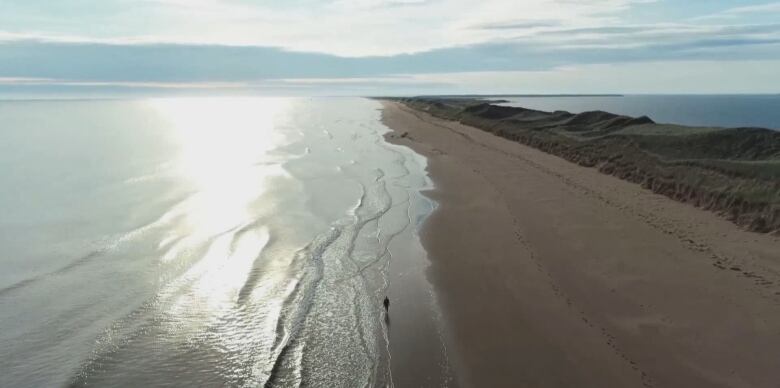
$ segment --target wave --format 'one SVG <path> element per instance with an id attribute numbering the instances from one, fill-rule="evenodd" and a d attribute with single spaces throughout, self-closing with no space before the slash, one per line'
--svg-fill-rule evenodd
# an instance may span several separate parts
<path id="1" fill-rule="evenodd" d="M 177 218 L 182 217 L 184 212 L 183 205 L 191 198 L 192 194 L 188 194 L 174 201 L 167 211 L 152 221 L 141 225 L 128 231 L 108 239 L 108 241 L 98 248 L 88 252 L 63 266 L 48 272 L 41 273 L 19 281 L 0 289 L 0 297 L 4 297 L 12 293 L 53 277 L 64 275 L 85 265 L 90 263 L 99 258 L 104 257 L 120 248 L 123 245 L 139 239 L 145 235 L 151 234 L 157 229 L 165 227 L 176 221 Z"/>

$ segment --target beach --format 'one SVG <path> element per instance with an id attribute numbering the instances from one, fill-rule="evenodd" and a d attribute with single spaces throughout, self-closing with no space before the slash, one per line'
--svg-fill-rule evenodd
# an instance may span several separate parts
<path id="1" fill-rule="evenodd" d="M 664 197 L 631 183 L 472 127 L 434 117 L 391 101 L 383 101 L 383 123 L 394 131 L 385 136 L 393 143 L 407 146 L 428 158 L 427 169 L 436 189 L 425 193 L 439 204 L 420 233 L 431 264 L 428 273 L 447 323 L 449 358 L 461 386 L 594 387 L 700 387 L 776 387 L 780 377 L 780 240 L 775 235 L 750 232 L 717 215 Z"/>

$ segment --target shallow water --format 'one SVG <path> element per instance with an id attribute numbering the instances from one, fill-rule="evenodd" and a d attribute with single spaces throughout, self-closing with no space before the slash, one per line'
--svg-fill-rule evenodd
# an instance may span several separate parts
<path id="1" fill-rule="evenodd" d="M 758 127 L 780 129 L 780 95 L 625 95 L 627 96 L 583 97 L 574 96 L 568 97 L 498 97 L 510 101 L 507 105 L 547 111 L 563 110 L 575 113 L 597 110 L 638 117 L 645 115 L 651 117 L 655 122 L 699 126 L 734 127 Z"/>
<path id="2" fill-rule="evenodd" d="M 415 232 L 434 205 L 419 193 L 430 186 L 423 158 L 408 149 L 384 143 L 378 102 L 362 99 L 206 98 L 146 99 L 142 100 L 0 101 L 0 188 L 0 245 L 2 249 L 0 282 L 0 386 L 94 385 L 99 386 L 260 386 L 350 386 L 383 385 L 393 382 L 382 299 L 388 292 L 389 269 L 394 249 L 409 257 L 425 257 Z M 428 293 L 424 305 L 435 306 L 429 286 L 417 284 Z"/>

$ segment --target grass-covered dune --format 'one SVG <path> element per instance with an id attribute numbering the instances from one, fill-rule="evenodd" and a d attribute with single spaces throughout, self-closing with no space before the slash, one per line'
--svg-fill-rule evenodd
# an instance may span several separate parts
<path id="1" fill-rule="evenodd" d="M 761 128 L 727 128 L 691 127 L 656 123 L 646 116 L 635 118 L 597 111 L 574 114 L 562 111 L 546 112 L 514 107 L 499 106 L 482 100 L 426 97 L 395 99 L 409 107 L 445 119 L 454 120 L 536 148 L 582 165 L 597 168 L 602 172 L 633 182 L 671 198 L 720 213 L 739 225 L 758 232 L 780 232 L 780 132 Z"/>

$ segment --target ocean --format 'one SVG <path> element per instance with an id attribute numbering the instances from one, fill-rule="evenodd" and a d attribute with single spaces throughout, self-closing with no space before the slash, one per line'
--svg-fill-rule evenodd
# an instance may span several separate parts
<path id="1" fill-rule="evenodd" d="M 759 127 L 773 129 L 780 129 L 780 94 L 774 95 L 645 95 L 599 96 L 533 97 L 495 97 L 509 101 L 503 105 L 516 106 L 545 111 L 565 110 L 574 113 L 597 110 L 637 117 L 645 115 L 657 122 L 695 126 L 734 127 Z"/>
<path id="2" fill-rule="evenodd" d="M 405 316 L 409 321 L 439 319 L 435 297 L 424 275 L 427 260 L 416 231 L 436 205 L 420 193 L 433 187 L 425 174 L 426 160 L 409 149 L 384 142 L 378 101 L 358 98 L 226 98 L 0 101 L 0 267 L 0 386 L 374 386 L 393 385 L 392 352 L 382 300 L 387 295 L 405 297 L 425 307 L 419 317 Z M 415 273 L 399 278 L 404 269 Z"/>

